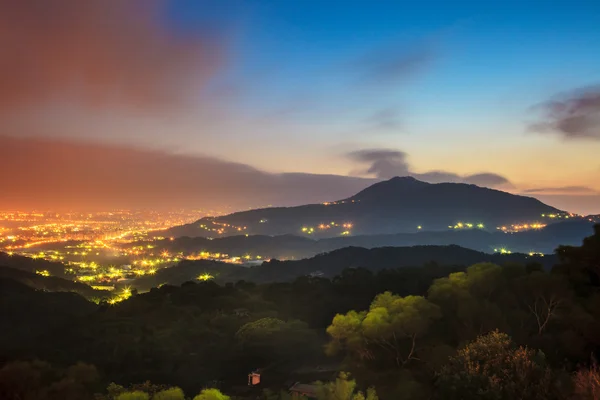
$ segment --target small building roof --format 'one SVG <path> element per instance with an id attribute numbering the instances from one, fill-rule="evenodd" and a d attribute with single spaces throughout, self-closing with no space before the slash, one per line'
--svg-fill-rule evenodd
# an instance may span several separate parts
<path id="1" fill-rule="evenodd" d="M 309 384 L 295 383 L 289 390 L 292 392 L 296 392 L 300 393 L 305 394 L 311 397 L 315 397 L 317 393 L 317 386 L 313 384 Z"/>

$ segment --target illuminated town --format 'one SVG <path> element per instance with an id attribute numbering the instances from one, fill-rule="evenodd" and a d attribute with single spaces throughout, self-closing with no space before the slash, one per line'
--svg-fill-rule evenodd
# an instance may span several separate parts
<path id="1" fill-rule="evenodd" d="M 159 244 L 166 239 L 160 232 L 171 227 L 193 222 L 208 214 L 215 215 L 216 211 L 177 211 L 164 213 L 153 211 L 120 211 L 86 213 L 0 212 L 0 250 L 11 255 L 15 254 L 64 263 L 66 267 L 64 272 L 72 279 L 88 284 L 96 289 L 109 290 L 125 287 L 125 291 L 117 293 L 112 301 L 128 298 L 127 283 L 137 277 L 154 274 L 160 269 L 175 265 L 183 259 L 194 260 L 206 259 L 238 264 L 259 263 L 269 258 L 269 254 L 229 254 L 204 251 L 170 253 Z M 316 225 L 300 225 L 298 235 L 314 236 L 321 232 L 341 236 L 351 236 L 355 224 L 350 221 L 324 221 Z M 541 215 L 539 221 L 530 221 L 494 228 L 507 234 L 533 230 L 540 230 L 556 220 L 582 218 L 575 214 L 557 214 Z M 212 219 L 207 219 L 198 226 L 205 231 L 208 239 L 234 234 L 248 236 L 248 228 L 220 222 Z M 484 223 L 476 221 L 458 221 L 447 227 L 451 230 L 488 230 Z M 496 253 L 510 254 L 511 250 L 504 247 L 493 248 Z M 48 270 L 38 270 L 38 275 L 51 276 Z M 416 231 L 425 231 L 427 227 L 418 225 Z M 210 275 L 201 275 L 200 280 L 210 279 Z M 531 250 L 530 255 L 538 254 Z M 268 223 L 266 219 L 259 223 Z"/>
<path id="2" fill-rule="evenodd" d="M 120 211 L 89 213 L 69 213 L 63 214 L 43 212 L 19 212 L 13 211 L 0 213 L 0 250 L 10 255 L 15 254 L 65 263 L 65 274 L 72 274 L 71 278 L 88 284 L 96 289 L 113 290 L 116 284 L 147 274 L 154 274 L 157 269 L 176 264 L 182 256 L 159 251 L 149 244 L 143 248 L 131 244 L 143 240 L 154 239 L 152 233 L 164 230 L 173 226 L 192 222 L 207 214 L 203 211 L 179 211 L 169 212 L 120 210 Z M 39 270 L 35 272 L 46 277 L 52 275 L 46 270 Z M 117 297 L 122 300 L 128 296 L 126 291 Z"/>

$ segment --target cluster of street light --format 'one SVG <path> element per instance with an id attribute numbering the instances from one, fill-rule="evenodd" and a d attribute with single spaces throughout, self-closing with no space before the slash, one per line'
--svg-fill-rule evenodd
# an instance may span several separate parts
<path id="1" fill-rule="evenodd" d="M 334 228 L 336 228 L 340 231 L 339 234 L 345 236 L 351 234 L 351 229 L 353 228 L 353 224 L 348 222 L 339 223 L 334 221 L 327 223 L 321 223 L 315 227 L 311 226 L 303 226 L 300 231 L 305 234 L 310 235 L 320 232 L 324 232 Z"/>

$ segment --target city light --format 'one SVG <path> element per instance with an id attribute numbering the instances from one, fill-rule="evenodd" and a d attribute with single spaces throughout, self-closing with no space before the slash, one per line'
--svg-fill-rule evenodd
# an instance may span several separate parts
<path id="1" fill-rule="evenodd" d="M 203 273 L 197 277 L 197 280 L 202 281 L 206 281 L 210 280 L 214 278 L 211 274 L 207 273 Z"/>

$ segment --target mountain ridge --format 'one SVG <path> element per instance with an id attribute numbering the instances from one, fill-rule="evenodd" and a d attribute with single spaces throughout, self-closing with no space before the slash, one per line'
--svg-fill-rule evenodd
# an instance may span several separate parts
<path id="1" fill-rule="evenodd" d="M 166 236 L 219 237 L 243 234 L 256 235 L 272 235 L 298 234 L 313 237 L 333 237 L 343 235 L 365 235 L 415 232 L 423 228 L 429 230 L 444 230 L 461 221 L 484 225 L 491 231 L 497 226 L 516 223 L 532 222 L 545 213 L 561 213 L 562 211 L 533 198 L 468 184 L 456 183 L 442 183 L 434 184 L 423 182 L 411 177 L 394 177 L 389 180 L 376 183 L 348 198 L 337 201 L 291 207 L 274 207 L 243 211 L 217 217 L 205 217 L 191 224 L 174 227 L 164 232 Z"/>

